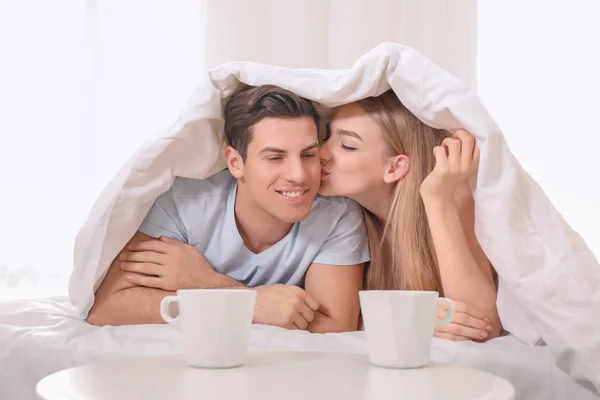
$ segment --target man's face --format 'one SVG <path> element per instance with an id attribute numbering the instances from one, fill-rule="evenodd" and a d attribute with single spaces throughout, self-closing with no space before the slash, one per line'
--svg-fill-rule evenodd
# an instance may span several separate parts
<path id="1" fill-rule="evenodd" d="M 242 169 L 242 176 L 239 181 L 248 197 L 255 205 L 278 220 L 288 223 L 292 223 L 303 220 L 308 216 L 320 184 L 320 169 L 318 135 L 314 120 L 310 117 L 288 119 L 272 118 L 263 119 L 253 127 L 253 136 L 247 150 L 247 157 Z"/>

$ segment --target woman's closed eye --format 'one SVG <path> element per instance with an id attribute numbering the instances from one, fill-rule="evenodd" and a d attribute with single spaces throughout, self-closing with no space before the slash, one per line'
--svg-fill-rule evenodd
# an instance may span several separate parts
<path id="1" fill-rule="evenodd" d="M 343 150 L 348 151 L 354 151 L 358 149 L 354 147 L 351 147 L 347 146 L 342 143 L 340 145 Z"/>

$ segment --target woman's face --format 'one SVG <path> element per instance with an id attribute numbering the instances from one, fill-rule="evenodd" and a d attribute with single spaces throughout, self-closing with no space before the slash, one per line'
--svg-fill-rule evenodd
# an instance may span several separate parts
<path id="1" fill-rule="evenodd" d="M 343 196 L 352 198 L 358 201 L 366 195 L 379 192 L 380 188 L 385 186 L 384 177 L 390 155 L 387 153 L 381 130 L 372 118 L 359 106 L 355 104 L 350 104 L 342 107 L 338 110 L 330 124 L 330 137 L 322 146 L 320 152 L 322 167 L 322 178 L 319 193 L 326 196 Z"/>

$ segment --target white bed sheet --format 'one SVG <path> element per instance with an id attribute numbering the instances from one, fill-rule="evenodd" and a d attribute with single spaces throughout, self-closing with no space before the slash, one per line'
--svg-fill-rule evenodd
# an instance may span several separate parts
<path id="1" fill-rule="evenodd" d="M 181 348 L 180 335 L 174 327 L 166 325 L 154 325 L 111 327 L 94 327 L 75 317 L 75 310 L 67 304 L 51 300 L 29 300 L 0 303 L 0 400 L 36 400 L 35 385 L 44 376 L 63 369 L 98 361 L 133 356 L 178 353 Z M 434 361 L 462 364 L 480 369 L 508 379 L 515 386 L 518 399 L 538 400 L 561 399 L 596 400 L 600 398 L 589 385 L 578 383 L 556 367 L 548 347 L 536 347 L 525 345 L 511 335 L 482 344 L 471 342 L 453 342 L 435 338 L 432 347 L 432 357 Z M 364 353 L 366 350 L 364 332 L 355 332 L 336 334 L 313 334 L 303 331 L 291 331 L 269 326 L 255 325 L 251 334 L 250 349 L 345 352 Z"/>

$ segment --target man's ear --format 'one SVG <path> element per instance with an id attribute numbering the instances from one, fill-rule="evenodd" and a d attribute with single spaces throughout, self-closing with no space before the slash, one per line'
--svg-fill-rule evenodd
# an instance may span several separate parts
<path id="1" fill-rule="evenodd" d="M 244 163 L 242 158 L 238 151 L 229 145 L 225 150 L 225 156 L 227 163 L 228 168 L 230 172 L 235 178 L 239 179 L 243 177 L 244 173 Z"/>
<path id="2" fill-rule="evenodd" d="M 384 181 L 387 183 L 393 183 L 403 179 L 409 170 L 409 157 L 403 154 L 399 155 L 390 157 L 386 165 L 386 169 L 384 173 Z"/>

